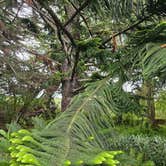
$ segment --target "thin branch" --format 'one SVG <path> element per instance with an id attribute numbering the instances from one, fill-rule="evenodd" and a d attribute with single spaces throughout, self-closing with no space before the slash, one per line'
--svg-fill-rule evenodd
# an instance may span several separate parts
<path id="1" fill-rule="evenodd" d="M 72 93 L 74 95 L 76 95 L 87 88 L 87 86 L 82 86 L 78 88 L 73 90 Z"/>
<path id="2" fill-rule="evenodd" d="M 62 39 L 61 32 L 60 28 L 54 25 L 54 21 L 52 19 L 45 15 L 46 14 L 42 12 L 34 2 L 34 6 L 31 7 L 38 12 L 43 20 L 45 21 L 54 32 L 57 32 L 57 35 L 59 40 L 61 44 L 65 51 L 65 46 L 63 40 Z"/>
<path id="3" fill-rule="evenodd" d="M 64 44 L 61 34 L 61 32 L 58 28 L 57 30 L 57 35 L 60 42 L 62 46 L 62 47 L 64 50 L 65 52 L 65 44 Z"/>
<path id="4" fill-rule="evenodd" d="M 33 1 L 33 5 L 31 7 L 40 14 L 41 18 L 48 24 L 49 24 L 50 28 L 51 27 L 55 32 L 57 28 L 54 24 L 54 22 L 50 17 L 46 16 L 46 14 L 39 8 L 37 4 Z"/>
<path id="5" fill-rule="evenodd" d="M 109 38 L 101 44 L 104 46 L 105 46 L 105 44 L 111 41 L 114 37 L 119 36 L 119 35 L 124 33 L 134 28 L 139 25 L 139 24 L 143 22 L 152 16 L 152 14 L 150 15 L 145 17 L 134 24 L 117 33 L 116 33 Z"/>
<path id="6" fill-rule="evenodd" d="M 93 0 L 86 0 L 76 11 L 71 17 L 64 25 L 64 27 L 65 27 L 72 22 L 75 17 L 85 8 L 89 5 L 88 4 Z"/>
<path id="7" fill-rule="evenodd" d="M 77 48 L 75 56 L 75 60 L 74 64 L 71 75 L 71 81 L 73 81 L 76 71 L 79 60 L 80 54 L 79 48 L 78 50 Z"/>
<path id="8" fill-rule="evenodd" d="M 23 6 L 24 2 L 22 1 L 21 5 L 19 6 L 17 12 L 15 16 L 11 22 L 13 23 L 18 16 L 18 15 L 20 11 Z"/>
<path id="9" fill-rule="evenodd" d="M 60 63 L 56 61 L 55 61 L 47 56 L 50 52 L 49 52 L 42 54 L 38 53 L 37 51 L 31 50 L 26 49 L 27 52 L 36 56 L 40 57 L 44 57 L 51 62 L 53 62 L 57 65 L 61 65 L 61 63 Z"/>
<path id="10" fill-rule="evenodd" d="M 44 4 L 43 2 L 42 4 L 41 4 L 48 13 L 49 15 L 50 13 L 50 15 L 54 21 L 55 25 L 61 29 L 66 35 L 69 39 L 74 47 L 76 47 L 76 44 L 74 40 L 72 35 L 71 34 L 63 25 L 56 14 L 55 13 L 49 6 Z"/>
<path id="11" fill-rule="evenodd" d="M 58 27 L 57 31 L 57 35 L 59 40 L 66 55 L 70 55 L 71 52 L 67 49 L 67 46 L 64 38 L 62 36 L 61 31 Z M 71 46 L 71 48 L 72 48 L 72 47 Z"/>
<path id="12" fill-rule="evenodd" d="M 55 25 L 54 21 L 52 19 L 45 15 L 46 14 L 42 12 L 41 9 L 39 9 L 38 5 L 34 2 L 33 1 L 33 6 L 31 6 L 33 9 L 39 13 L 41 18 L 45 21 L 54 32 L 57 32 L 57 35 L 59 40 L 61 44 L 63 49 L 66 50 L 65 45 L 63 41 L 61 33 L 61 29 Z"/>
<path id="13" fill-rule="evenodd" d="M 87 22 L 85 17 L 81 14 L 82 13 L 78 11 L 78 9 L 73 2 L 70 1 L 71 5 L 73 6 L 77 13 L 78 12 L 79 13 L 85 24 L 88 30 L 91 37 L 93 36 L 93 35 Z"/>

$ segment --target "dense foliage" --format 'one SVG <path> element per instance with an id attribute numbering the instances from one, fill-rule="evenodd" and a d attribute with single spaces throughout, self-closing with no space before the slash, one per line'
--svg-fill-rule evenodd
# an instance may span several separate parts
<path id="1" fill-rule="evenodd" d="M 4 129 L 0 131 L 0 165 L 20 166 L 24 165 L 43 166 L 82 165 L 135 166 L 166 166 L 166 143 L 165 127 L 166 121 L 165 111 L 166 49 L 166 2 L 162 0 L 121 0 L 117 1 L 111 0 L 64 0 L 1 0 L 0 5 L 0 87 L 0 128 Z M 126 126 L 133 129 L 124 132 Z"/>

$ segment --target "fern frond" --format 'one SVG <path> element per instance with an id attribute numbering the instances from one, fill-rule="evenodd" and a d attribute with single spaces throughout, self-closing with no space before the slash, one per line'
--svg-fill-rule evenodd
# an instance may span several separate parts
<path id="1" fill-rule="evenodd" d="M 65 161 L 71 161 L 73 164 L 77 158 L 78 161 L 83 161 L 90 164 L 92 159 L 103 151 L 107 151 L 109 146 L 108 138 L 113 134 L 111 133 L 104 134 L 103 129 L 107 129 L 114 125 L 111 118 L 113 113 L 117 111 L 123 110 L 131 104 L 127 102 L 122 106 L 121 100 L 122 100 L 129 95 L 124 93 L 122 94 L 121 93 L 122 88 L 119 88 L 112 84 L 109 76 L 102 80 L 89 84 L 85 92 L 79 94 L 78 96 L 74 97 L 68 109 L 60 115 L 43 129 L 38 131 L 34 130 L 30 133 L 23 135 L 21 139 L 13 139 L 10 141 L 23 145 L 28 148 L 29 153 L 33 155 L 34 161 L 35 162 L 39 161 L 42 166 L 62 166 Z M 121 95 L 126 95 L 122 98 L 118 99 L 116 93 L 120 93 Z M 14 153 L 19 153 L 17 147 Z M 21 146 L 20 148 L 25 148 Z"/>
<path id="2" fill-rule="evenodd" d="M 74 98 L 72 102 L 67 111 L 63 113 L 42 130 L 38 131 L 34 130 L 30 133 L 24 135 L 19 140 L 16 136 L 16 139 L 10 140 L 14 143 L 23 145 L 26 147 L 18 147 L 19 148 L 28 149 L 28 153 L 32 154 L 34 159 L 35 164 L 38 160 L 42 166 L 62 166 L 66 160 L 70 160 L 73 163 L 75 159 L 83 161 L 87 163 L 98 154 L 103 150 L 107 150 L 108 144 L 107 140 L 108 135 L 102 134 L 101 129 L 110 127 L 111 123 L 113 126 L 111 119 L 112 111 L 116 108 L 115 104 L 111 104 L 113 97 L 110 92 L 112 87 L 109 81 L 110 79 L 109 77 L 100 81 L 90 84 L 84 93 L 80 94 Z M 14 151 L 14 156 L 16 152 L 16 154 L 21 155 L 18 151 L 19 149 L 15 148 Z"/>
<path id="3" fill-rule="evenodd" d="M 146 51 L 145 57 L 143 58 L 141 64 L 142 62 L 143 75 L 146 80 L 152 78 L 156 76 L 158 76 L 162 75 L 166 73 L 166 48 L 162 48 L 161 45 L 161 43 L 157 44 L 155 43 L 152 43 L 145 45 L 149 47 L 145 47 L 147 48 Z"/>
<path id="4" fill-rule="evenodd" d="M 50 165 L 54 165 L 58 163 L 58 165 L 62 165 L 64 161 L 68 159 L 72 161 L 72 160 L 76 158 L 82 160 L 90 160 L 91 157 L 107 147 L 107 142 L 102 140 L 105 140 L 105 136 L 99 133 L 100 129 L 110 126 L 110 119 L 113 109 L 115 109 L 110 107 L 109 99 L 111 102 L 112 98 L 111 93 L 108 93 L 111 88 L 107 78 L 88 87 L 85 92 L 79 95 L 73 99 L 73 101 L 67 111 L 65 112 L 58 118 L 50 124 L 47 127 L 40 135 L 41 137 L 54 139 L 54 146 L 56 146 L 55 152 L 53 152 Z"/>

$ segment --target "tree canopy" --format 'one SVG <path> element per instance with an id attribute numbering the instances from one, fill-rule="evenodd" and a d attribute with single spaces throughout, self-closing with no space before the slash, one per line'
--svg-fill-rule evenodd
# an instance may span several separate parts
<path id="1" fill-rule="evenodd" d="M 24 158 L 31 158 L 34 165 L 72 165 L 81 165 L 83 161 L 87 165 L 92 163 L 92 159 L 103 151 L 109 151 L 111 133 L 105 133 L 100 131 L 114 127 L 113 114 L 117 116 L 120 123 L 123 114 L 128 112 L 147 117 L 149 124 L 153 127 L 157 127 L 162 119 L 156 119 L 156 108 L 155 101 L 158 100 L 159 92 L 165 88 L 166 68 L 166 23 L 165 19 L 166 13 L 166 2 L 162 0 L 83 0 L 24 0 L 2 0 L 0 3 L 0 38 L 1 45 L 0 48 L 0 76 L 1 94 L 7 96 L 14 96 L 17 100 L 21 95 L 26 100 L 21 100 L 21 108 L 16 116 L 15 120 L 19 123 L 21 118 L 25 117 L 28 111 L 27 107 L 32 103 L 41 90 L 45 90 L 47 97 L 47 108 L 50 103 L 53 94 L 60 91 L 62 96 L 60 113 L 47 125 L 43 126 L 40 130 L 34 129 L 31 133 L 24 130 L 14 133 L 11 139 L 11 150 L 13 152 L 11 163 L 18 165 L 24 163 L 31 164 L 30 160 Z M 20 157 L 24 148 L 28 151 L 28 157 L 23 152 L 24 157 Z M 126 91 L 124 87 L 125 85 L 132 90 Z M 106 160 L 104 160 L 95 164 L 101 164 Z"/>

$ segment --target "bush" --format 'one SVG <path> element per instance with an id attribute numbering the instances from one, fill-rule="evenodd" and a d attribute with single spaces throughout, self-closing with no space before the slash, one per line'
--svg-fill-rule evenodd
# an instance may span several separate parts
<path id="1" fill-rule="evenodd" d="M 143 160 L 146 161 L 150 160 L 154 162 L 157 166 L 165 166 L 166 164 L 166 139 L 163 138 L 158 136 L 151 137 L 140 135 L 138 136 L 132 135 L 130 136 L 120 136 L 119 138 L 115 138 L 111 139 L 109 149 L 114 150 L 121 150 L 129 153 L 131 149 L 133 149 L 137 152 L 139 153 L 143 153 Z"/>

